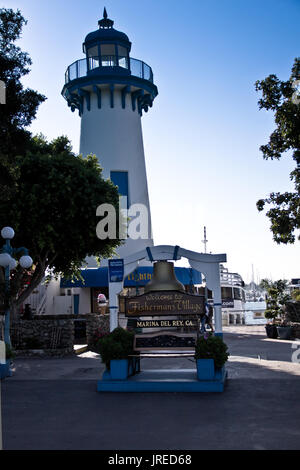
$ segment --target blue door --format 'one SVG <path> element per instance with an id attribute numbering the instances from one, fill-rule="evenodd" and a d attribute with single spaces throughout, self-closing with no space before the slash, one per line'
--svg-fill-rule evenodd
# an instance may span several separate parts
<path id="1" fill-rule="evenodd" d="M 79 302 L 80 296 L 79 294 L 75 294 L 73 297 L 74 309 L 74 315 L 78 315 L 79 313 Z"/>

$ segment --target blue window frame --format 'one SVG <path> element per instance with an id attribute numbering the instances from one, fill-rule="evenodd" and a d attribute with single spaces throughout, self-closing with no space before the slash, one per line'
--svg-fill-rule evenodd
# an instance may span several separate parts
<path id="1" fill-rule="evenodd" d="M 110 178 L 114 185 L 118 186 L 119 194 L 122 196 L 126 196 L 127 198 L 127 209 L 129 206 L 129 197 L 128 176 L 128 172 L 126 171 L 111 171 L 110 174 Z"/>

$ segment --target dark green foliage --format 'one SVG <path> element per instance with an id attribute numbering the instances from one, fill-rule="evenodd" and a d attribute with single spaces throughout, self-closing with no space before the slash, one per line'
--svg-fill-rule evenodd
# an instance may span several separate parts
<path id="1" fill-rule="evenodd" d="M 16 159 L 18 170 L 17 186 L 11 196 L 0 200 L 0 218 L 2 226 L 12 226 L 16 234 L 12 244 L 17 247 L 26 246 L 34 262 L 34 268 L 30 280 L 30 285 L 23 291 L 26 273 L 19 267 L 13 273 L 11 281 L 10 303 L 17 306 L 22 304 L 44 277 L 46 269 L 50 269 L 54 275 L 62 275 L 69 277 L 78 274 L 87 255 L 106 258 L 111 256 L 115 247 L 120 244 L 120 240 L 98 240 L 96 233 L 96 227 L 99 220 L 96 216 L 97 207 L 104 203 L 113 204 L 118 215 L 119 198 L 117 189 L 111 182 L 102 179 L 102 170 L 95 155 L 84 158 L 72 154 L 70 143 L 66 137 L 60 137 L 49 144 L 42 136 L 32 139 L 31 150 L 25 156 Z"/>
<path id="2" fill-rule="evenodd" d="M 114 185 L 109 181 L 102 180 L 102 171 L 95 156 L 82 157 L 74 155 L 69 149 L 69 141 L 65 140 L 65 146 L 61 145 L 64 138 L 59 138 L 47 145 L 47 152 L 38 152 L 36 148 L 34 153 L 29 153 L 17 161 L 20 174 L 16 191 L 13 198 L 8 201 L 0 202 L 0 217 L 3 225 L 13 226 L 16 233 L 14 242 L 18 247 L 20 243 L 28 248 L 34 261 L 45 260 L 48 268 L 52 268 L 56 274 L 63 273 L 69 275 L 82 266 L 84 257 L 93 255 L 105 257 L 111 254 L 111 249 L 118 245 L 117 240 L 100 241 L 96 235 L 96 227 L 99 220 L 96 216 L 96 210 L 99 205 L 105 203 L 110 203 L 118 209 L 118 192 Z"/>
<path id="3" fill-rule="evenodd" d="M 300 289 L 296 289 L 292 291 L 291 296 L 294 301 L 296 301 L 300 302 Z"/>
<path id="4" fill-rule="evenodd" d="M 295 300 L 286 303 L 285 308 L 285 317 L 286 321 L 300 323 L 300 296 L 299 293 Z M 297 299 L 298 297 L 299 299 L 298 301 Z"/>
<path id="5" fill-rule="evenodd" d="M 291 78 L 287 81 L 280 81 L 275 75 L 271 75 L 264 80 L 256 82 L 256 90 L 261 92 L 262 96 L 258 103 L 260 109 L 270 110 L 274 112 L 275 122 L 277 127 L 271 135 L 268 144 L 261 146 L 261 150 L 265 159 L 280 159 L 287 152 L 291 153 L 292 157 L 296 163 L 296 168 L 290 173 L 290 179 L 294 182 L 295 188 L 294 192 L 277 193 L 273 191 L 266 199 L 260 199 L 257 203 L 257 209 L 262 212 L 267 204 L 271 206 L 266 215 L 270 219 L 274 242 L 287 244 L 294 243 L 296 238 L 295 233 L 300 227 L 300 109 L 299 96 L 295 90 L 295 84 L 300 78 L 300 58 L 296 58 L 292 69 Z M 300 234 L 297 238 L 300 240 Z"/>
<path id="6" fill-rule="evenodd" d="M 130 354 L 133 354 L 133 349 L 134 333 L 123 329 L 119 327 L 114 330 L 114 331 L 107 335 L 102 337 L 97 343 L 96 347 L 96 351 L 101 355 L 102 361 L 106 366 L 109 371 L 110 365 L 110 360 L 117 359 L 127 359 Z"/>
<path id="7" fill-rule="evenodd" d="M 267 308 L 265 314 L 265 318 L 275 320 L 280 318 L 284 313 L 284 308 L 285 304 L 289 301 L 291 297 L 287 290 L 288 284 L 288 280 L 283 280 L 271 281 L 267 279 L 263 279 L 260 284 L 260 287 L 266 290 L 267 294 L 267 300 L 266 298 Z"/>
<path id="8" fill-rule="evenodd" d="M 15 354 L 12 348 L 9 344 L 6 343 L 5 345 L 6 351 L 6 357 L 7 361 L 9 359 L 13 359 L 15 356 Z"/>
<path id="9" fill-rule="evenodd" d="M 4 185 L 12 183 L 14 174 L 13 168 L 15 155 L 22 155 L 29 146 L 31 134 L 25 127 L 29 126 L 36 115 L 38 107 L 46 98 L 37 92 L 28 88 L 24 89 L 20 79 L 30 72 L 29 67 L 32 63 L 28 54 L 15 45 L 21 34 L 23 26 L 27 23 L 21 14 L 19 10 L 15 11 L 10 9 L 0 8 L 0 80 L 4 82 L 6 86 L 6 104 L 0 105 L 0 170 L 1 178 L 0 183 Z"/>
<path id="10" fill-rule="evenodd" d="M 211 333 L 209 334 L 205 334 L 198 339 L 195 346 L 195 359 L 213 359 L 215 364 L 215 368 L 221 368 L 225 364 L 229 357 L 228 348 L 226 344 L 221 337 L 215 336 Z"/>

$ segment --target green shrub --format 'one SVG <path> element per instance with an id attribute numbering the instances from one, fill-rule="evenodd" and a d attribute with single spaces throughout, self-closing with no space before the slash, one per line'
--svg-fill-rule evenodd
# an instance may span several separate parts
<path id="1" fill-rule="evenodd" d="M 260 286 L 267 291 L 267 296 L 266 298 L 267 308 L 265 312 L 265 317 L 274 321 L 282 319 L 284 312 L 284 307 L 286 303 L 290 300 L 290 295 L 288 292 L 288 280 L 283 280 L 271 281 L 267 279 L 262 279 Z"/>
<path id="2" fill-rule="evenodd" d="M 15 354 L 12 348 L 9 344 L 6 343 L 5 345 L 6 351 L 6 359 L 13 359 L 15 356 Z"/>
<path id="3" fill-rule="evenodd" d="M 209 334 L 205 334 L 198 339 L 195 346 L 195 359 L 213 359 L 215 364 L 215 368 L 222 368 L 225 363 L 228 359 L 229 355 L 227 346 L 221 337 L 215 336 L 211 333 Z"/>
<path id="4" fill-rule="evenodd" d="M 264 313 L 265 317 L 265 318 L 269 319 L 273 319 L 274 320 L 279 317 L 280 311 L 280 309 L 276 308 L 267 308 Z"/>
<path id="5" fill-rule="evenodd" d="M 109 371 L 110 368 L 110 361 L 114 359 L 127 359 L 129 355 L 133 353 L 133 349 L 134 333 L 123 329 L 119 327 L 109 334 L 99 339 L 96 346 L 96 351 L 100 354 L 102 361 L 106 366 Z"/>
<path id="6" fill-rule="evenodd" d="M 294 301 L 300 302 L 300 289 L 294 289 L 296 290 L 292 291 L 291 296 Z"/>

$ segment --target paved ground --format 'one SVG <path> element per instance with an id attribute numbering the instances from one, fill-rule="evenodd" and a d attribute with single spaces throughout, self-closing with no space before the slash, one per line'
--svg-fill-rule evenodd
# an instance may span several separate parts
<path id="1" fill-rule="evenodd" d="M 300 363 L 292 362 L 292 358 L 300 361 L 300 342 L 267 339 L 263 326 L 233 326 L 224 328 L 224 339 L 228 344 L 231 356 L 227 365 L 228 381 L 224 394 L 155 393 L 129 394 L 97 393 L 96 385 L 104 368 L 96 354 L 88 353 L 66 359 L 16 359 L 14 376 L 2 382 L 3 449 L 49 450 L 128 450 L 159 449 L 172 450 L 211 449 L 300 449 Z M 143 359 L 141 368 L 194 368 L 195 364 L 190 359 Z"/>

